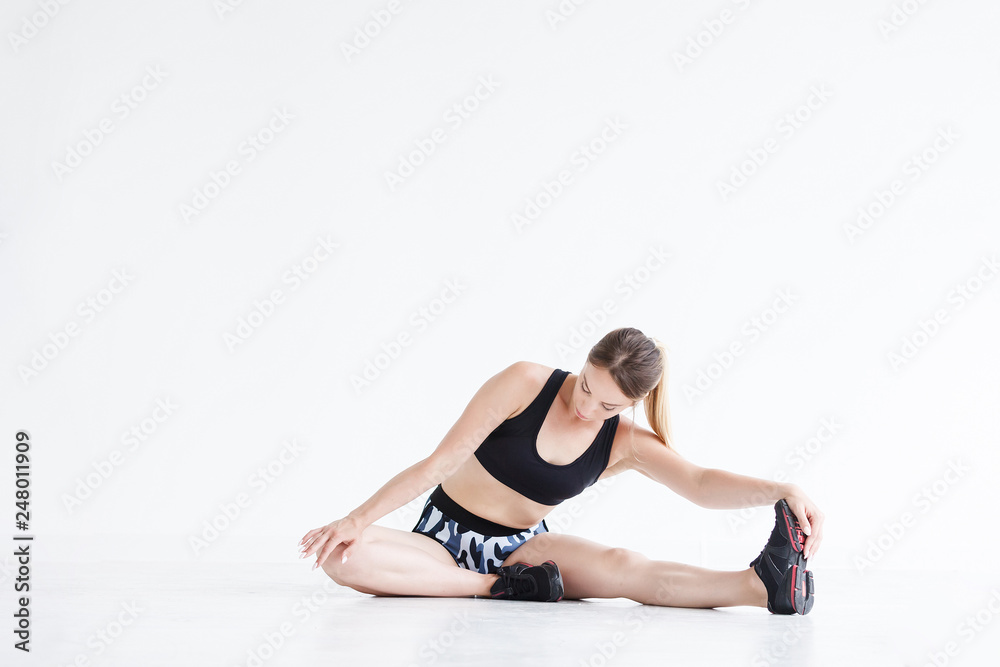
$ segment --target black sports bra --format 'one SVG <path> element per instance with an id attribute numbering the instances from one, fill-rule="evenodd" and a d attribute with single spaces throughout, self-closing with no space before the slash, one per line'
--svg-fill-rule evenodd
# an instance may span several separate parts
<path id="1" fill-rule="evenodd" d="M 606 420 L 590 447 L 577 460 L 565 465 L 556 465 L 543 460 L 536 449 L 537 436 L 548 411 L 569 372 L 557 368 L 552 373 L 539 394 L 522 412 L 498 425 L 475 451 L 475 456 L 489 473 L 500 482 L 536 502 L 554 506 L 578 494 L 596 482 L 607 467 L 619 419 L 617 414 Z"/>

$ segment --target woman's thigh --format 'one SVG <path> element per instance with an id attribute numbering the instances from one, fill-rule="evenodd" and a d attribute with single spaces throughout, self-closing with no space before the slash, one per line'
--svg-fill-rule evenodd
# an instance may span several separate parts
<path id="1" fill-rule="evenodd" d="M 553 560 L 559 568 L 564 584 L 564 599 L 603 598 L 621 597 L 642 564 L 650 562 L 647 557 L 635 551 L 618 547 L 611 547 L 577 536 L 547 532 L 532 537 L 507 557 L 503 564 L 508 565 L 519 562 L 537 565 L 547 560 Z"/>
<path id="2" fill-rule="evenodd" d="M 441 543 L 424 534 L 397 529 L 374 525 L 370 525 L 362 532 L 362 539 L 370 541 L 390 542 L 402 544 L 421 549 L 442 562 L 455 566 L 459 566 L 451 554 Z"/>

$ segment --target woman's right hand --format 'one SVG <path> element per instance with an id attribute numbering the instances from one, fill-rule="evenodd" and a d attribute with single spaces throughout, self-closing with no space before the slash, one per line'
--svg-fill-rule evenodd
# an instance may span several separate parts
<path id="1" fill-rule="evenodd" d="M 300 557 L 307 558 L 313 553 L 317 553 L 317 560 L 312 569 L 320 566 L 339 544 L 344 543 L 346 547 L 341 561 L 345 563 L 351 552 L 351 547 L 360 536 L 364 529 L 356 518 L 349 516 L 332 522 L 326 526 L 309 531 L 302 539 L 299 546 L 303 551 Z"/>

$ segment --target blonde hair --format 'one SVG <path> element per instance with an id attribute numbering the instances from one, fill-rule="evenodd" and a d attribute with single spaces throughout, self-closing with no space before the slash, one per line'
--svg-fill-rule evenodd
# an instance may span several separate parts
<path id="1" fill-rule="evenodd" d="M 608 333 L 588 352 L 587 361 L 593 366 L 606 370 L 626 397 L 634 401 L 643 400 L 646 418 L 651 428 L 670 450 L 676 451 L 673 440 L 667 389 L 667 348 L 660 340 L 647 336 L 637 329 L 623 326 Z"/>

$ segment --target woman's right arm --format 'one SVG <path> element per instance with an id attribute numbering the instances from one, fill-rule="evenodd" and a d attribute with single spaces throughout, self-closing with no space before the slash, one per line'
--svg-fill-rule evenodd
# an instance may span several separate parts
<path id="1" fill-rule="evenodd" d="M 349 557 L 353 544 L 365 528 L 380 518 L 404 505 L 449 477 L 460 467 L 494 429 L 519 407 L 520 399 L 530 367 L 527 362 L 520 361 L 512 364 L 487 380 L 472 398 L 460 417 L 429 456 L 404 470 L 392 478 L 364 503 L 346 516 L 323 527 L 311 530 L 300 541 L 303 559 L 313 553 L 317 553 L 317 561 L 313 568 L 319 567 L 340 543 L 346 544 L 342 562 Z"/>

